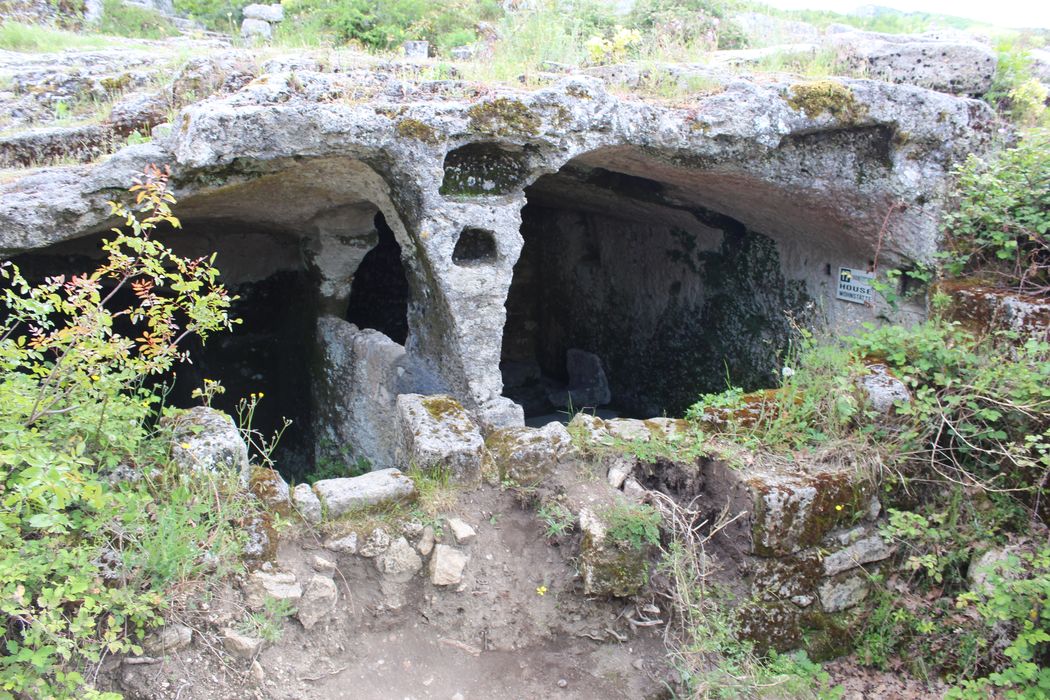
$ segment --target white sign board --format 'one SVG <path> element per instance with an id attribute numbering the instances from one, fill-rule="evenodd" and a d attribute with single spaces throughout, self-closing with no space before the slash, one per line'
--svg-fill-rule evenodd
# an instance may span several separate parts
<path id="1" fill-rule="evenodd" d="M 871 283 L 874 279 L 874 275 L 862 270 L 840 267 L 836 297 L 837 299 L 860 304 L 866 304 L 873 302 L 873 290 Z"/>

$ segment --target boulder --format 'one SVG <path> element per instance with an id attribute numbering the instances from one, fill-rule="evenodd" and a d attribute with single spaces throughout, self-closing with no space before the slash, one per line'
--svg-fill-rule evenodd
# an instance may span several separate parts
<path id="1" fill-rule="evenodd" d="M 869 592 L 869 584 L 865 574 L 846 577 L 842 580 L 830 580 L 822 584 L 819 589 L 819 597 L 823 610 L 828 613 L 839 612 L 854 607 L 862 602 L 867 596 Z"/>
<path id="2" fill-rule="evenodd" d="M 183 625 L 174 624 L 167 624 L 151 633 L 143 642 L 142 646 L 145 653 L 154 656 L 159 656 L 180 650 L 192 644 L 193 630 Z"/>
<path id="3" fill-rule="evenodd" d="M 267 598 L 281 601 L 287 601 L 296 605 L 302 597 L 303 590 L 294 573 L 288 572 L 275 572 L 255 571 L 250 574 L 244 586 L 247 607 L 256 610 L 264 609 Z"/>
<path id="4" fill-rule="evenodd" d="M 607 529 L 601 517 L 589 508 L 581 508 L 579 515 L 579 524 L 583 534 L 580 546 L 579 571 L 583 581 L 585 595 L 626 597 L 637 594 L 649 582 L 648 548 L 636 549 L 619 545 L 607 540 Z"/>
<path id="5" fill-rule="evenodd" d="M 252 467 L 249 482 L 249 489 L 268 509 L 283 515 L 289 515 L 291 507 L 290 489 L 288 484 L 276 470 L 268 467 Z"/>
<path id="6" fill-rule="evenodd" d="M 245 18 L 242 23 L 241 28 L 241 37 L 247 40 L 260 40 L 269 41 L 272 37 L 272 27 L 270 23 L 264 20 L 251 18 Z"/>
<path id="7" fill-rule="evenodd" d="M 990 89 L 997 61 L 995 52 L 987 46 L 976 42 L 953 40 L 946 41 L 920 35 L 894 35 L 869 32 L 843 32 L 828 35 L 827 43 L 837 51 L 851 68 L 864 71 L 870 77 L 894 83 L 903 83 L 954 94 L 980 96 Z"/>
<path id="8" fill-rule="evenodd" d="M 616 418 L 612 418 L 605 421 L 605 427 L 611 437 L 624 442 L 647 442 L 651 439 L 652 434 L 646 422 L 638 419 Z"/>
<path id="9" fill-rule="evenodd" d="M 251 4 L 244 7 L 242 11 L 243 17 L 247 19 L 252 19 L 265 21 L 271 23 L 279 23 L 283 21 L 284 17 L 284 10 L 282 4 Z"/>
<path id="10" fill-rule="evenodd" d="M 412 59 L 424 59 L 428 58 L 430 49 L 429 42 L 425 41 L 405 41 L 402 45 L 402 49 L 405 57 Z"/>
<path id="11" fill-rule="evenodd" d="M 96 159 L 110 150 L 114 140 L 110 130 L 102 125 L 89 124 L 67 127 L 46 127 L 0 136 L 0 168 L 22 167 L 48 165 L 57 160 L 71 159 L 81 162 L 88 162 Z"/>
<path id="12" fill-rule="evenodd" d="M 476 538 L 476 532 L 474 528 L 464 521 L 458 518 L 450 518 L 447 523 L 457 544 L 464 545 L 473 542 Z"/>
<path id="13" fill-rule="evenodd" d="M 868 405 L 881 415 L 888 416 L 893 413 L 897 404 L 910 402 L 911 394 L 907 386 L 895 376 L 887 365 L 880 363 L 867 364 L 867 373 L 857 379 L 857 383 L 864 395 Z"/>
<path id="14" fill-rule="evenodd" d="M 566 368 L 569 379 L 567 388 L 562 391 L 552 392 L 547 396 L 554 406 L 571 409 L 594 408 L 607 404 L 611 399 L 609 384 L 600 358 L 596 354 L 573 348 L 566 352 Z"/>
<path id="15" fill-rule="evenodd" d="M 359 476 L 321 480 L 315 483 L 313 488 L 323 504 L 327 518 L 334 519 L 353 511 L 379 504 L 410 500 L 416 496 L 415 484 L 398 469 L 389 468 L 370 472 Z"/>
<path id="16" fill-rule="evenodd" d="M 417 572 L 421 570 L 423 562 L 419 555 L 404 537 L 397 537 L 384 552 L 375 558 L 376 568 L 386 577 L 394 581 L 403 583 L 412 579 Z"/>
<path id="17" fill-rule="evenodd" d="M 164 91 L 147 91 L 132 93 L 121 98 L 111 109 L 106 122 L 117 136 L 126 137 L 136 131 L 144 136 L 151 135 L 153 127 L 166 121 L 170 104 Z"/>
<path id="18" fill-rule="evenodd" d="M 555 470 L 560 462 L 572 449 L 571 439 L 565 427 L 555 421 L 541 428 L 517 427 L 505 428 L 492 431 L 484 443 L 502 479 L 525 485 L 535 484 L 543 480 Z"/>
<path id="19" fill-rule="evenodd" d="M 309 484 L 297 484 L 292 493 L 292 502 L 297 513 L 307 522 L 311 524 L 318 524 L 322 521 L 323 515 L 323 508 L 320 500 L 317 495 Z"/>
<path id="20" fill-rule="evenodd" d="M 336 585 L 331 577 L 319 573 L 312 576 L 308 582 L 298 603 L 297 618 L 305 629 L 309 630 L 332 613 L 338 600 L 338 591 Z"/>
<path id="21" fill-rule="evenodd" d="M 480 477 L 485 444 L 479 428 L 457 400 L 445 395 L 424 396 L 417 394 L 403 394 L 397 397 L 398 421 L 398 434 L 397 458 L 400 464 L 410 465 L 423 470 L 445 469 L 456 482 L 476 482 Z"/>
<path id="22" fill-rule="evenodd" d="M 343 536 L 331 538 L 324 542 L 324 547 L 332 552 L 343 553 L 356 554 L 358 549 L 358 535 L 355 531 Z"/>
<path id="23" fill-rule="evenodd" d="M 239 474 L 242 482 L 246 487 L 249 483 L 250 471 L 247 446 L 232 418 L 223 412 L 205 406 L 198 406 L 162 420 L 162 424 L 170 425 L 173 429 L 172 438 L 172 459 L 182 470 L 190 472 L 215 472 L 222 468 L 230 469 Z"/>
<path id="24" fill-rule="evenodd" d="M 438 586 L 448 586 L 457 585 L 461 582 L 464 569 L 467 563 L 467 556 L 462 552 L 445 544 L 437 544 L 431 557 L 429 570 L 431 583 Z"/>
<path id="25" fill-rule="evenodd" d="M 391 545 L 393 541 L 391 537 L 383 528 L 377 527 L 369 535 L 359 546 L 357 552 L 361 556 L 367 558 L 377 557 L 386 551 Z"/>
<path id="26" fill-rule="evenodd" d="M 226 629 L 223 633 L 223 645 L 227 652 L 241 659 L 253 659 L 261 650 L 264 643 L 263 639 L 246 635 L 232 629 Z"/>

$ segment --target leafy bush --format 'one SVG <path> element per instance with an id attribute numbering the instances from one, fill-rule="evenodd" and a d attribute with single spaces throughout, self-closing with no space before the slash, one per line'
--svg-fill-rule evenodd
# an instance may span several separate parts
<path id="1" fill-rule="evenodd" d="M 501 14 L 500 5 L 492 0 L 458 0 L 446 3 L 434 3 L 427 0 L 395 0 L 379 3 L 368 0 L 350 0 L 333 4 L 325 0 L 294 0 L 284 4 L 290 16 L 280 31 L 285 37 L 301 32 L 329 39 L 334 44 L 356 43 L 370 49 L 381 50 L 397 48 L 406 40 L 427 40 L 441 50 L 475 41 L 477 22 L 496 20 Z"/>
<path id="2" fill-rule="evenodd" d="M 1004 286 L 1034 291 L 1050 291 L 1050 149 L 1050 129 L 1030 131 L 1016 147 L 1007 149 L 985 160 L 972 155 L 956 170 L 957 180 L 953 193 L 954 207 L 943 219 L 949 249 L 945 257 L 945 270 L 950 277 L 966 273 L 994 274 Z"/>
<path id="3" fill-rule="evenodd" d="M 0 325 L 0 608 L 6 619 L 0 656 L 0 692 L 30 697 L 99 697 L 82 672 L 107 654 L 140 651 L 139 639 L 179 597 L 166 592 L 175 584 L 201 575 L 212 559 L 221 561 L 239 549 L 240 538 L 230 522 L 246 514 L 247 504 L 238 498 L 236 475 L 184 475 L 168 465 L 170 434 L 154 425 L 161 399 L 147 381 L 164 375 L 184 354 L 181 343 L 229 328 L 229 296 L 219 284 L 210 258 L 180 258 L 152 236 L 160 224 L 179 225 L 171 213 L 165 174 L 153 168 L 132 188 L 135 209 L 113 202 L 112 210 L 127 226 L 102 244 L 109 258 L 94 272 L 69 278 L 53 277 L 33 286 L 8 262 L 0 270 L 9 285 L 0 296 L 5 318 Z"/>
<path id="4" fill-rule="evenodd" d="M 243 8 L 252 3 L 252 0 L 174 0 L 174 6 L 177 13 L 191 18 L 204 24 L 212 30 L 233 32 L 238 28 L 243 17 L 242 12 Z"/>

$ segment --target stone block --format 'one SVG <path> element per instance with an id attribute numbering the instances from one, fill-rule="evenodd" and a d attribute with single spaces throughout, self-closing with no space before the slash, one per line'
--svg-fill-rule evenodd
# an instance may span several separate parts
<path id="1" fill-rule="evenodd" d="M 338 589 L 332 578 L 321 574 L 316 574 L 308 581 L 298 605 L 297 617 L 305 629 L 309 630 L 332 613 L 338 600 Z"/>
<path id="2" fill-rule="evenodd" d="M 401 464 L 426 470 L 445 469 L 455 481 L 467 483 L 476 482 L 480 477 L 485 445 L 479 428 L 458 401 L 446 395 L 423 396 L 416 394 L 403 394 L 397 397 L 398 421 L 397 461 Z"/>
<path id="3" fill-rule="evenodd" d="M 579 514 L 579 524 L 583 534 L 580 546 L 579 571 L 584 583 L 584 595 L 626 597 L 637 594 L 648 582 L 649 565 L 647 548 L 636 549 L 622 546 L 608 540 L 606 527 L 600 515 L 588 508 L 582 508 Z"/>
<path id="4" fill-rule="evenodd" d="M 319 524 L 322 520 L 323 514 L 323 510 L 321 502 L 317 495 L 309 484 L 297 484 L 292 493 L 292 500 L 295 509 L 306 522 L 313 524 Z"/>
<path id="5" fill-rule="evenodd" d="M 519 484 L 530 485 L 541 482 L 556 469 L 560 461 L 572 448 L 571 439 L 565 427 L 558 423 L 551 423 L 541 428 L 517 427 L 492 431 L 484 443 L 502 479 L 509 479 Z"/>
<path id="6" fill-rule="evenodd" d="M 410 478 L 397 469 L 390 468 L 367 473 L 359 476 L 321 480 L 314 484 L 314 489 L 321 501 L 327 518 L 334 519 L 353 511 L 382 503 L 411 500 L 416 494 L 415 486 Z"/>
<path id="7" fill-rule="evenodd" d="M 302 597 L 303 590 L 294 573 L 288 572 L 275 572 L 255 571 L 249 576 L 244 588 L 247 606 L 254 610 L 264 609 L 267 598 L 297 604 Z"/>
<path id="8" fill-rule="evenodd" d="M 464 569 L 467 563 L 467 556 L 462 552 L 445 544 L 436 544 L 430 562 L 430 577 L 433 584 L 439 586 L 446 586 L 457 585 L 461 582 Z"/>

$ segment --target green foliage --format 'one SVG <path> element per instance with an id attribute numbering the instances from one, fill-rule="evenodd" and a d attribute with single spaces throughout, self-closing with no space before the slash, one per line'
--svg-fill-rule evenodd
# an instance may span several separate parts
<path id="1" fill-rule="evenodd" d="M 747 37 L 729 17 L 729 3 L 712 0 L 640 0 L 634 4 L 631 15 L 634 26 L 660 34 L 663 40 L 700 42 L 709 49 L 738 49 L 747 47 Z"/>
<path id="2" fill-rule="evenodd" d="M 1007 698 L 1029 699 L 1044 698 L 1050 695 L 1050 598 L 1050 547 L 1042 546 L 1034 551 L 1011 556 L 988 571 L 986 585 L 958 596 L 958 606 L 972 606 L 988 626 L 1005 625 L 1009 631 L 1010 642 L 1002 652 L 1008 661 L 999 669 L 980 679 L 964 681 L 959 688 L 948 695 L 954 698 L 986 698 L 993 688 L 1004 693 Z"/>
<path id="3" fill-rule="evenodd" d="M 1030 41 L 1027 36 L 1006 36 L 998 42 L 996 48 L 998 61 L 991 88 L 983 98 L 998 111 L 1018 124 L 1031 126 L 1038 122 L 1045 111 L 1046 90 L 1034 75 L 1032 68 L 1033 60 L 1028 50 Z"/>
<path id="4" fill-rule="evenodd" d="M 562 504 L 556 501 L 547 501 L 537 511 L 537 516 L 545 526 L 545 534 L 548 539 L 556 539 L 572 531 L 575 523 L 575 518 L 572 512 Z"/>
<path id="5" fill-rule="evenodd" d="M 242 11 L 245 6 L 252 4 L 252 0 L 174 0 L 174 6 L 177 13 L 189 17 L 202 23 L 210 29 L 235 33 L 243 18 Z"/>
<path id="6" fill-rule="evenodd" d="M 427 40 L 442 51 L 458 45 L 472 43 L 477 39 L 476 26 L 479 21 L 492 21 L 500 15 L 500 6 L 492 0 L 460 0 L 444 3 L 436 3 L 425 0 L 395 0 L 379 3 L 368 0 L 349 0 L 345 2 L 331 3 L 324 0 L 297 0 L 284 3 L 290 16 L 281 32 L 287 34 L 303 31 L 328 38 L 334 44 L 356 43 L 373 50 L 385 50 L 399 47 L 405 40 Z"/>
<path id="7" fill-rule="evenodd" d="M 75 49 L 105 48 L 111 42 L 104 37 L 86 35 L 39 25 L 33 25 L 10 21 L 5 21 L 0 24 L 0 49 L 25 52 L 48 52 Z"/>
<path id="8" fill-rule="evenodd" d="M 148 39 L 155 39 L 176 36 L 180 33 L 168 17 L 151 9 L 125 3 L 120 0 L 103 0 L 103 12 L 98 28 L 101 33 L 119 36 Z"/>
<path id="9" fill-rule="evenodd" d="M 948 251 L 944 258 L 945 271 L 950 276 L 972 273 L 995 274 L 1005 286 L 1038 291 L 1050 288 L 1050 155 L 1050 129 L 1029 131 L 1018 145 L 984 160 L 972 155 L 956 170 L 957 182 L 953 190 L 954 208 L 944 218 L 943 226 L 948 238 Z"/>
<path id="10" fill-rule="evenodd" d="M 326 479 L 358 476 L 372 470 L 372 465 L 365 457 L 354 458 L 351 447 L 344 445 L 338 445 L 332 440 L 325 438 L 320 443 L 320 455 L 317 460 L 314 469 L 303 477 L 304 481 L 312 485 L 318 481 Z"/>
<path id="11" fill-rule="evenodd" d="M 0 272 L 9 285 L 0 294 L 5 314 L 0 329 L 0 607 L 7 620 L 0 649 L 0 692 L 27 697 L 96 697 L 84 672 L 105 654 L 140 652 L 139 639 L 177 599 L 167 591 L 179 583 L 203 575 L 210 561 L 223 560 L 240 549 L 240 538 L 230 521 L 244 515 L 248 506 L 237 494 L 237 475 L 184 475 L 168 465 L 169 433 L 154 426 L 161 396 L 145 385 L 146 378 L 162 376 L 184 355 L 179 344 L 229 327 L 229 296 L 218 283 L 210 259 L 183 259 L 151 237 L 160 224 L 179 225 L 171 214 L 165 174 L 153 168 L 132 188 L 135 209 L 113 202 L 112 211 L 126 223 L 102 244 L 108 258 L 95 272 L 70 278 L 49 278 L 34 287 L 6 262 Z M 112 308 L 120 290 L 131 290 L 135 299 L 123 308 Z"/>
<path id="12" fill-rule="evenodd" d="M 286 618 L 290 617 L 296 613 L 296 607 L 290 600 L 273 598 L 268 596 L 264 600 L 263 610 L 255 612 L 247 612 L 239 627 L 240 631 L 244 634 L 260 638 L 268 643 L 273 644 L 279 641 L 283 635 L 283 625 Z"/>
<path id="13" fill-rule="evenodd" d="M 606 527 L 606 535 L 611 542 L 624 549 L 641 550 L 648 546 L 658 545 L 660 541 L 660 529 L 661 515 L 654 507 L 646 505 L 619 504 L 602 511 L 602 518 Z"/>
<path id="14" fill-rule="evenodd" d="M 807 333 L 803 333 L 795 351 L 791 353 L 780 373 L 782 378 L 781 386 L 776 391 L 747 394 L 738 387 L 730 387 L 721 393 L 705 395 L 687 411 L 686 418 L 699 424 L 712 426 L 751 448 L 794 449 L 821 444 L 844 437 L 849 433 L 854 419 L 859 416 L 863 408 L 855 386 L 855 379 L 866 370 L 857 355 L 838 343 L 819 342 Z"/>
<path id="15" fill-rule="evenodd" d="M 829 700 L 841 697 L 841 689 L 830 687 L 830 676 L 803 651 L 784 655 L 773 651 L 764 655 L 757 652 L 753 643 L 742 638 L 730 599 L 705 583 L 707 573 L 703 552 L 676 539 L 668 545 L 659 566 L 659 577 L 671 582 L 671 595 L 681 624 L 676 633 L 677 639 L 671 650 L 671 662 L 681 679 L 684 692 L 680 697 L 699 698 L 825 698 Z"/>

